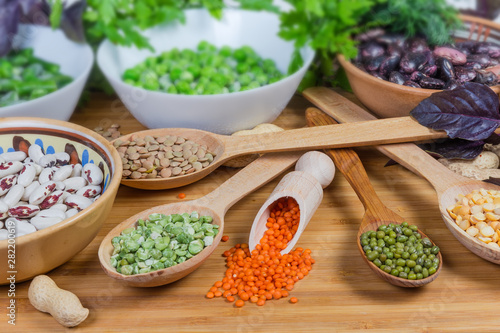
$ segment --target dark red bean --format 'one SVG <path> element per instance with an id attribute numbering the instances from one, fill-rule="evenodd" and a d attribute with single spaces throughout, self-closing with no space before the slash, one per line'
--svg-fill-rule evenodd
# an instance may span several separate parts
<path id="1" fill-rule="evenodd" d="M 474 69 L 465 67 L 463 66 L 455 66 L 455 71 L 457 80 L 463 83 L 466 82 L 474 80 L 476 76 L 476 72 Z"/>
<path id="2" fill-rule="evenodd" d="M 474 54 L 468 56 L 466 65 L 469 66 L 476 68 L 478 63 L 482 68 L 484 68 L 488 67 L 491 63 L 491 58 L 486 54 Z"/>
<path id="3" fill-rule="evenodd" d="M 418 82 L 424 77 L 426 76 L 421 72 L 417 71 L 416 71 L 415 72 L 411 74 L 410 79 L 411 81 L 419 83 Z"/>
<path id="4" fill-rule="evenodd" d="M 441 79 L 445 81 L 448 81 L 456 78 L 454 66 L 450 60 L 446 58 L 439 58 L 436 60 L 436 64 L 438 68 Z"/>
<path id="5" fill-rule="evenodd" d="M 409 52 L 414 52 L 412 53 L 418 52 L 422 52 L 429 51 L 429 47 L 425 39 L 417 37 L 413 37 L 415 38 L 411 38 L 406 41 L 406 48 L 407 48 Z"/>
<path id="6" fill-rule="evenodd" d="M 443 90 L 452 90 L 462 85 L 459 81 L 455 80 L 448 80 L 450 81 L 446 82 L 443 88 Z"/>
<path id="7" fill-rule="evenodd" d="M 380 66 L 379 73 L 385 77 L 389 77 L 390 73 L 394 71 L 396 71 L 395 70 L 399 64 L 401 58 L 397 55 L 393 55 L 395 56 L 390 56 L 384 59 Z"/>
<path id="8" fill-rule="evenodd" d="M 477 75 L 474 81 L 480 83 L 485 84 L 489 86 L 497 84 L 499 80 L 498 76 L 494 73 L 490 71 L 482 70 L 476 70 L 477 74 Z"/>
<path id="9" fill-rule="evenodd" d="M 377 57 L 368 59 L 364 62 L 366 70 L 369 72 L 377 72 L 379 69 L 382 63 L 385 59 L 385 56 L 382 55 Z"/>
<path id="10" fill-rule="evenodd" d="M 360 51 L 361 55 L 363 59 L 363 60 L 367 60 L 378 57 L 384 55 L 385 51 L 385 49 L 380 45 L 374 42 L 370 42 L 362 45 L 361 44 Z"/>
<path id="11" fill-rule="evenodd" d="M 389 81 L 400 85 L 403 85 L 406 80 L 405 80 L 404 76 L 400 73 L 396 71 L 391 72 L 391 73 L 389 77 Z"/>
<path id="12" fill-rule="evenodd" d="M 446 83 L 443 81 L 435 78 L 425 77 L 421 79 L 419 83 L 422 88 L 431 89 L 442 89 Z"/>
<path id="13" fill-rule="evenodd" d="M 416 52 L 409 52 L 411 53 L 406 53 L 401 60 L 400 63 L 401 70 L 405 73 L 410 74 L 417 70 L 422 69 L 425 64 L 427 60 L 425 54 L 421 52 L 420 53 Z"/>
<path id="14" fill-rule="evenodd" d="M 416 88 L 422 88 L 418 83 L 411 81 L 406 81 L 402 84 L 405 86 Z"/>
<path id="15" fill-rule="evenodd" d="M 435 65 L 431 65 L 427 64 L 422 68 L 421 72 L 427 76 L 432 77 L 433 77 L 436 75 L 437 71 L 437 66 Z"/>

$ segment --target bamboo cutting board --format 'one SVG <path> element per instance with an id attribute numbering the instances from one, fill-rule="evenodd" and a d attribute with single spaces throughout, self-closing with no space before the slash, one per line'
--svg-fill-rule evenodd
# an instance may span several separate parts
<path id="1" fill-rule="evenodd" d="M 220 244 L 213 254 L 197 271 L 183 279 L 167 286 L 145 289 L 124 287 L 107 276 L 100 267 L 97 255 L 98 246 L 105 235 L 118 223 L 143 209 L 161 204 L 180 201 L 177 196 L 181 191 L 187 194 L 186 200 L 200 197 L 208 193 L 238 170 L 220 167 L 215 173 L 199 182 L 182 188 L 162 191 L 143 191 L 121 186 L 111 213 L 97 237 L 80 253 L 71 260 L 48 274 L 61 288 L 73 291 L 90 311 L 89 318 L 71 332 L 165 332 L 346 332 L 359 331 L 380 332 L 463 332 L 498 331 L 500 324 L 497 307 L 498 276 L 500 267 L 483 260 L 469 252 L 450 234 L 440 216 L 434 190 L 427 182 L 399 166 L 383 167 L 388 159 L 371 148 L 356 149 L 378 194 L 387 206 L 417 225 L 441 247 L 444 262 L 442 273 L 433 283 L 417 290 L 402 289 L 391 285 L 377 278 L 359 255 L 356 246 L 356 234 L 363 212 L 363 208 L 356 195 L 339 172 L 330 186 L 325 189 L 323 201 L 296 246 L 311 248 L 316 263 L 309 275 L 297 283 L 290 295 L 299 298 L 298 304 L 290 304 L 287 299 L 269 302 L 262 308 L 248 302 L 243 308 L 237 308 L 221 299 L 206 299 L 204 295 L 215 281 L 222 279 L 225 269 L 222 253 L 234 244 L 247 241 L 253 218 L 279 181 L 280 177 L 242 200 L 229 210 L 225 218 L 225 234 L 230 237 L 228 242 Z M 32 307 L 27 298 L 29 282 L 17 284 L 15 292 L 17 308 L 16 326 L 7 325 L 6 307 L 9 301 L 7 285 L 0 287 L 0 332 L 50 332 L 67 330 L 60 326 L 50 315 L 39 312 Z M 98 126 L 106 127 L 114 123 L 122 124 L 121 133 L 127 133 L 144 129 L 115 98 L 94 94 L 86 108 L 77 110 L 71 121 L 92 129 Z M 310 104 L 301 97 L 295 97 L 275 123 L 287 129 L 305 126 L 304 111 Z"/>

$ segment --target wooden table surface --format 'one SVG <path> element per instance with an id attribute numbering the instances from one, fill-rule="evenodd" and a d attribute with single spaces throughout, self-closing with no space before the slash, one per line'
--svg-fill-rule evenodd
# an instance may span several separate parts
<path id="1" fill-rule="evenodd" d="M 299 298 L 298 303 L 292 304 L 286 299 L 269 301 L 263 308 L 249 302 L 241 309 L 221 299 L 206 299 L 204 295 L 215 281 L 222 279 L 225 271 L 225 263 L 222 253 L 234 244 L 247 241 L 253 218 L 281 177 L 244 198 L 230 209 L 225 218 L 225 233 L 230 241 L 220 244 L 213 254 L 198 270 L 181 280 L 169 285 L 149 289 L 126 287 L 105 275 L 99 264 L 97 252 L 101 240 L 118 223 L 141 210 L 157 205 L 179 201 L 177 195 L 182 192 L 186 193 L 186 200 L 198 198 L 213 190 L 238 170 L 221 167 L 210 176 L 197 183 L 177 189 L 157 191 L 138 190 L 121 186 L 110 214 L 98 235 L 86 248 L 67 263 L 47 273 L 61 288 L 73 291 L 90 311 L 89 317 L 72 332 L 140 331 L 199 332 L 203 331 L 222 332 L 306 332 L 315 331 L 338 332 L 369 330 L 375 332 L 480 332 L 500 330 L 500 316 L 496 307 L 498 303 L 499 267 L 472 254 L 453 237 L 441 219 L 434 191 L 428 183 L 400 166 L 383 167 L 388 159 L 373 149 L 361 148 L 357 150 L 378 193 L 387 206 L 417 225 L 441 247 L 444 261 L 441 275 L 431 284 L 419 289 L 406 289 L 393 286 L 377 278 L 363 261 L 356 247 L 356 234 L 363 212 L 363 208 L 354 192 L 339 171 L 330 186 L 326 188 L 323 201 L 297 245 L 311 250 L 316 263 L 308 276 L 297 283 L 290 295 Z M 98 126 L 106 127 L 114 123 L 120 123 L 122 134 L 144 129 L 115 97 L 93 94 L 89 103 L 75 112 L 70 121 L 92 129 Z M 7 324 L 6 309 L 9 301 L 7 286 L 0 287 L 0 331 L 49 332 L 65 330 L 49 314 L 37 312 L 26 297 L 30 281 L 16 285 L 17 314 L 15 327 Z M 275 123 L 287 129 L 305 126 L 304 112 L 309 103 L 296 95 Z"/>

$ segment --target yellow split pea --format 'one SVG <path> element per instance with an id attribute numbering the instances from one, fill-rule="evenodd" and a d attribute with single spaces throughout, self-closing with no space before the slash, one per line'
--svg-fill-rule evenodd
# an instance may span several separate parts
<path id="1" fill-rule="evenodd" d="M 500 249 L 500 191 L 481 189 L 473 191 L 465 196 L 461 194 L 458 195 L 456 204 L 447 208 L 448 213 L 455 221 L 457 225 L 469 235 L 476 238 L 493 248 Z"/>

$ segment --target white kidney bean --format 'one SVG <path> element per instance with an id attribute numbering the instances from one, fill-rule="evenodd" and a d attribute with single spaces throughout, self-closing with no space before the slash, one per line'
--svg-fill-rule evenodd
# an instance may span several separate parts
<path id="1" fill-rule="evenodd" d="M 65 204 L 61 203 L 59 203 L 54 205 L 50 208 L 52 209 L 56 209 L 59 210 L 63 212 L 66 212 L 68 208 Z"/>
<path id="2" fill-rule="evenodd" d="M 34 216 L 38 213 L 40 212 L 40 208 L 36 205 L 25 205 L 21 204 L 20 206 L 19 204 L 10 208 L 8 212 L 10 217 L 25 218 L 30 218 Z"/>
<path id="3" fill-rule="evenodd" d="M 77 191 L 76 194 L 79 195 L 89 198 L 93 198 L 99 194 L 100 194 L 101 190 L 101 187 L 96 185 L 90 185 L 86 186 Z"/>
<path id="4" fill-rule="evenodd" d="M 82 175 L 82 171 L 83 167 L 80 163 L 73 165 L 73 170 L 71 176 L 72 177 L 81 177 Z"/>
<path id="5" fill-rule="evenodd" d="M 7 240 L 8 238 L 9 233 L 7 229 L 0 229 L 0 240 Z"/>
<path id="6" fill-rule="evenodd" d="M 54 169 L 53 171 L 52 168 L 44 168 L 39 175 L 38 180 L 41 184 L 46 182 L 51 181 L 54 173 Z"/>
<path id="7" fill-rule="evenodd" d="M 66 192 L 60 191 L 55 191 L 51 193 L 39 204 L 39 205 L 41 209 L 47 209 L 51 207 L 56 204 L 61 203 L 63 202 L 65 197 L 64 194 Z"/>
<path id="8" fill-rule="evenodd" d="M 56 181 L 61 181 L 61 182 L 65 180 L 71 176 L 73 169 L 74 168 L 70 165 L 66 165 L 59 168 L 55 171 L 53 175 L 52 180 L 58 182 Z"/>
<path id="9" fill-rule="evenodd" d="M 17 182 L 17 180 L 18 176 L 15 174 L 7 176 L 6 176 L 1 179 L 0 180 L 0 196 L 1 196 L 7 193 Z"/>
<path id="10" fill-rule="evenodd" d="M 58 217 L 48 217 L 36 216 L 30 219 L 31 224 L 35 226 L 37 230 L 41 230 L 63 221 L 64 220 Z"/>
<path id="11" fill-rule="evenodd" d="M 29 198 L 33 191 L 41 184 L 36 180 L 26 187 L 23 195 L 21 198 L 21 200 L 25 201 L 29 201 Z"/>
<path id="12" fill-rule="evenodd" d="M 70 159 L 70 157 L 68 153 L 64 152 L 59 152 L 54 154 L 54 157 L 55 155 L 57 165 L 63 166 L 68 164 Z"/>
<path id="13" fill-rule="evenodd" d="M 28 149 L 28 155 L 35 163 L 39 164 L 39 160 L 44 156 L 44 154 L 41 147 L 37 144 L 32 144 Z"/>
<path id="14" fill-rule="evenodd" d="M 6 161 L 18 161 L 20 162 L 24 160 L 27 156 L 25 152 L 21 151 L 16 151 L 12 152 L 7 152 L 0 154 L 0 158 L 1 157 Z"/>
<path id="15" fill-rule="evenodd" d="M 29 199 L 29 203 L 35 205 L 37 205 L 41 203 L 48 195 L 54 191 L 56 186 L 55 182 L 51 181 L 47 181 L 49 182 L 42 183 L 36 188 L 30 196 Z"/>
<path id="16" fill-rule="evenodd" d="M 64 203 L 68 206 L 72 208 L 75 208 L 79 210 L 82 210 L 86 208 L 91 205 L 93 201 L 90 199 L 80 195 L 72 194 L 71 193 L 64 201 Z"/>
<path id="17" fill-rule="evenodd" d="M 56 157 L 53 155 L 55 154 L 47 154 L 40 158 L 40 159 L 38 162 L 38 164 L 45 168 L 54 166 L 56 163 Z"/>
<path id="18" fill-rule="evenodd" d="M 87 180 L 90 185 L 98 185 L 102 183 L 103 179 L 103 174 L 100 168 L 94 164 L 92 163 L 88 163 L 83 166 L 82 172 L 82 176 Z"/>
<path id="19" fill-rule="evenodd" d="M 16 219 L 16 236 L 18 237 L 35 232 L 38 230 L 29 222 L 25 220 L 22 220 Z"/>
<path id="20" fill-rule="evenodd" d="M 34 180 L 36 176 L 36 170 L 35 166 L 31 163 L 26 163 L 23 168 L 19 173 L 18 180 L 17 178 L 17 183 L 25 187 L 26 187 L 31 184 Z"/>
<path id="21" fill-rule="evenodd" d="M 18 161 L 7 161 L 0 164 L 0 178 L 2 178 L 9 175 L 12 175 L 20 171 L 23 167 L 23 163 Z"/>
<path id="22" fill-rule="evenodd" d="M 90 205 L 100 196 L 103 179 L 103 173 L 99 167 L 91 162 L 83 166 L 81 164 L 69 165 L 70 157 L 66 152 L 51 154 L 44 154 L 42 148 L 36 144 L 32 144 L 28 150 L 28 154 L 19 151 L 0 154 L 0 239 L 9 232 L 5 229 L 7 221 L 17 224 L 16 235 L 20 236 L 46 228 L 73 216 Z"/>
<path id="23" fill-rule="evenodd" d="M 69 218 L 75 215 L 79 212 L 78 209 L 74 208 L 72 208 L 70 209 L 65 212 L 66 216 L 66 218 Z"/>
<path id="24" fill-rule="evenodd" d="M 9 191 L 4 197 L 3 199 L 4 203 L 8 205 L 9 207 L 10 208 L 18 204 L 18 203 L 23 195 L 24 191 L 24 187 L 22 185 L 16 184 Z"/>
<path id="25" fill-rule="evenodd" d="M 69 193 L 75 193 L 82 188 L 87 185 L 87 181 L 82 177 L 77 176 L 72 178 L 67 179 L 63 182 L 65 185 L 65 191 Z"/>
<path id="26" fill-rule="evenodd" d="M 8 212 L 9 208 L 9 206 L 2 200 L 0 200 L 0 212 L 1 214 L 6 213 Z"/>

